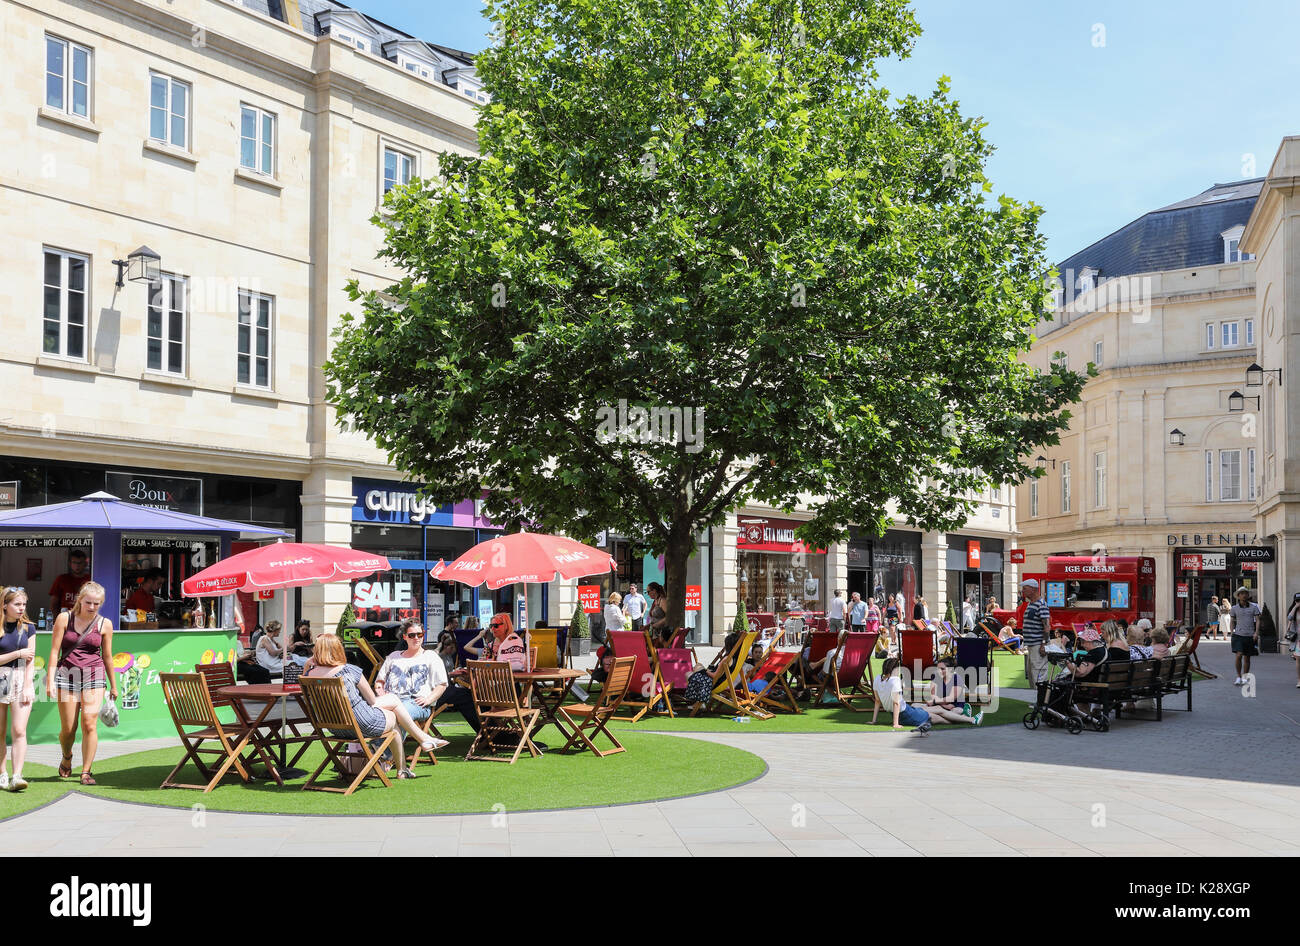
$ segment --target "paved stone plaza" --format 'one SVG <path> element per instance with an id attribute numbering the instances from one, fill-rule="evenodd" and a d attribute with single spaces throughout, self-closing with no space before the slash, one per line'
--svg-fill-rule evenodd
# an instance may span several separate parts
<path id="1" fill-rule="evenodd" d="M 8 852 L 65 855 L 467 855 L 474 854 L 671 855 L 752 854 L 775 855 L 1300 855 L 1300 696 L 1291 659 L 1279 654 L 1256 659 L 1258 697 L 1246 700 L 1233 684 L 1227 644 L 1206 641 L 1201 648 L 1204 665 L 1221 678 L 1195 684 L 1193 714 L 1176 698 L 1162 722 L 1121 720 L 1109 734 L 1025 730 L 1018 725 L 936 732 L 925 739 L 909 734 L 763 735 L 757 722 L 736 733 L 701 736 L 756 752 L 769 764 L 767 775 L 732 790 L 666 802 L 567 811 L 510 813 L 502 826 L 491 815 L 327 818 L 205 813 L 206 825 L 194 828 L 192 811 L 118 803 L 78 793 L 4 823 L 5 848 Z M 109 753 L 167 745 L 167 740 L 103 744 Z M 35 762 L 57 764 L 57 748 L 42 746 L 31 752 Z"/>

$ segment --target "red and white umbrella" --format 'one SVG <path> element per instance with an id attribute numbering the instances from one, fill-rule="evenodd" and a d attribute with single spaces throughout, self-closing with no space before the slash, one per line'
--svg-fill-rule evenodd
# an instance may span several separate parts
<path id="1" fill-rule="evenodd" d="M 183 595 L 197 597 L 226 595 L 237 591 L 250 592 L 356 579 L 390 568 L 389 560 L 383 556 L 348 548 L 315 544 L 278 542 L 236 554 L 220 561 L 185 580 L 182 585 Z"/>
<path id="2" fill-rule="evenodd" d="M 433 578 L 445 581 L 454 581 L 471 586 L 485 585 L 492 590 L 518 583 L 547 583 L 558 578 L 573 579 L 617 570 L 617 561 L 607 553 L 568 538 L 537 533 L 522 532 L 495 537 L 481 542 L 449 564 L 441 560 L 430 572 Z M 531 644 L 527 609 L 525 601 L 524 632 L 526 654 Z"/>
<path id="3" fill-rule="evenodd" d="M 496 537 L 481 542 L 449 564 L 440 560 L 430 573 L 435 579 L 456 581 L 471 586 L 486 585 L 491 591 L 514 583 L 546 583 L 559 578 L 572 579 L 617 570 L 616 560 L 607 553 L 568 538 L 537 533 L 520 532 Z"/>
<path id="4" fill-rule="evenodd" d="M 246 592 L 297 587 L 320 583 L 358 579 L 390 568 L 389 560 L 383 556 L 356 550 L 349 547 L 279 541 L 227 557 L 182 582 L 182 594 L 193 597 L 222 596 L 239 591 Z M 283 660 L 288 661 L 288 595 L 283 602 L 282 648 Z M 281 766 L 283 777 L 296 777 L 296 770 L 288 770 L 285 765 L 284 744 L 281 748 Z M 285 722 L 285 701 L 282 700 L 282 727 Z"/>

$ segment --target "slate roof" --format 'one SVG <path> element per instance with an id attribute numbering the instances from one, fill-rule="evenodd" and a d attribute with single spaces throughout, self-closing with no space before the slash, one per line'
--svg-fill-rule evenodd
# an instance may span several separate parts
<path id="1" fill-rule="evenodd" d="M 381 46 L 396 40 L 420 39 L 395 28 L 337 0 L 299 0 L 299 7 L 304 31 L 312 35 L 320 35 L 324 32 L 316 18 L 319 13 L 334 10 L 358 13 L 378 32 Z M 426 41 L 432 49 L 437 59 L 441 59 L 446 69 L 461 66 L 473 66 L 474 54 Z M 281 21 L 285 21 L 282 0 L 240 0 L 243 6 Z M 439 79 L 445 82 L 443 76 L 439 74 Z"/>
<path id="2" fill-rule="evenodd" d="M 1245 225 L 1262 188 L 1263 177 L 1213 186 L 1197 195 L 1150 212 L 1059 263 L 1058 268 L 1062 280 L 1069 281 L 1068 270 L 1076 279 L 1086 266 L 1099 271 L 1098 282 L 1121 276 L 1219 264 L 1224 260 L 1222 233 L 1236 225 Z"/>

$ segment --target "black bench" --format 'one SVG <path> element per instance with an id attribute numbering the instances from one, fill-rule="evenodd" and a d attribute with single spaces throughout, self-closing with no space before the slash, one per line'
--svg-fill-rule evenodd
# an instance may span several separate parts
<path id="1" fill-rule="evenodd" d="M 1166 696 L 1186 692 L 1188 712 L 1192 711 L 1192 684 L 1190 655 L 1181 655 L 1134 661 L 1108 661 L 1100 665 L 1090 677 L 1078 681 L 1075 688 L 1076 700 L 1101 704 L 1106 715 L 1113 709 L 1119 719 L 1123 704 L 1142 699 L 1154 700 L 1156 707 L 1156 721 L 1163 719 L 1163 701 Z"/>

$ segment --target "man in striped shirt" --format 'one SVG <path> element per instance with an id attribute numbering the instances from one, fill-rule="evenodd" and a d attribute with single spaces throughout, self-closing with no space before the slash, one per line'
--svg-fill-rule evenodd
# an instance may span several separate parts
<path id="1" fill-rule="evenodd" d="M 1046 637 L 1050 629 L 1050 611 L 1046 601 L 1042 598 L 1038 581 L 1031 578 L 1021 582 L 1021 595 L 1028 603 L 1024 613 L 1021 628 L 1023 640 L 1022 645 L 1025 649 L 1025 671 L 1027 680 L 1034 686 L 1045 679 L 1048 663 L 1044 647 Z"/>

